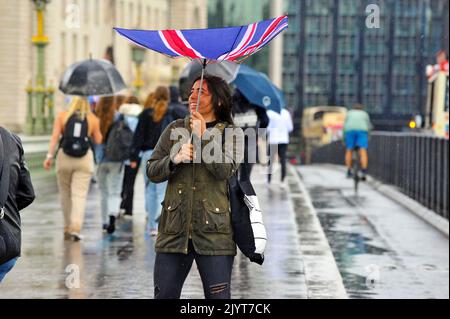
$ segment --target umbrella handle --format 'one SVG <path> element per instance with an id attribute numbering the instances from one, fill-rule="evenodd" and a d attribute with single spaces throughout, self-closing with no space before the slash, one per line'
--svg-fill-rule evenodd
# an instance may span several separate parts
<path id="1" fill-rule="evenodd" d="M 196 112 L 198 112 L 202 90 L 204 78 L 205 68 L 206 70 L 207 61 L 208 60 L 204 59 L 202 64 L 202 68 L 201 75 L 199 92 L 197 102 L 196 108 Z M 192 144 L 193 141 L 193 130 L 192 130 L 190 139 Z"/>
<path id="2" fill-rule="evenodd" d="M 196 112 L 198 112 L 199 107 L 200 99 L 202 92 L 203 83 L 205 70 L 206 69 L 207 61 L 205 58 L 203 61 L 201 75 L 200 83 L 200 87 L 197 101 Z"/>

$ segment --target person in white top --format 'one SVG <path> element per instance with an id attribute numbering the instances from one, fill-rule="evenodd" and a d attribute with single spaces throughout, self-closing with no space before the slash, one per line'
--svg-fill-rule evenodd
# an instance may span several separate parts
<path id="1" fill-rule="evenodd" d="M 281 166 L 281 182 L 285 182 L 284 181 L 286 174 L 286 165 L 287 159 L 286 155 L 289 142 L 289 135 L 293 130 L 293 123 L 291 115 L 289 111 L 283 108 L 280 114 L 270 110 L 266 112 L 269 118 L 269 124 L 267 128 L 269 148 L 269 163 L 268 182 L 271 183 L 272 172 L 272 168 L 273 164 L 276 154 L 278 154 Z"/>

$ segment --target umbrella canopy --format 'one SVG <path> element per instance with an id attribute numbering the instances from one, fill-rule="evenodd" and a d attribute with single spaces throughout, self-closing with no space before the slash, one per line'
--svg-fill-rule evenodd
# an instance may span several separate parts
<path id="1" fill-rule="evenodd" d="M 240 65 L 239 64 L 227 61 L 223 61 L 222 63 L 209 64 L 206 66 L 205 73 L 211 75 L 220 77 L 226 81 L 227 83 L 231 83 L 236 77 L 239 70 Z M 201 75 L 202 69 L 202 65 L 195 61 L 191 61 L 185 66 L 180 75 L 180 79 L 183 79 L 192 83 L 193 81 Z"/>
<path id="2" fill-rule="evenodd" d="M 126 86 L 120 74 L 113 64 L 106 60 L 94 59 L 87 59 L 73 64 L 66 69 L 60 81 L 59 88 L 63 93 L 68 95 L 89 96 L 96 95 L 94 96 L 112 95 L 126 88 Z"/>
<path id="3" fill-rule="evenodd" d="M 252 104 L 280 113 L 281 109 L 285 107 L 285 100 L 282 91 L 277 88 L 264 73 L 259 72 L 245 65 L 241 65 L 238 72 L 236 79 L 232 82 L 236 87 L 245 97 Z"/>
<path id="4" fill-rule="evenodd" d="M 206 29 L 180 30 L 138 30 L 132 29 L 114 28 L 119 34 L 127 38 L 136 44 L 174 58 L 183 57 L 202 61 L 202 68 L 199 93 L 197 103 L 197 112 L 200 102 L 200 98 L 202 91 L 203 77 L 207 64 L 216 61 L 220 62 L 225 61 L 240 61 L 259 51 L 281 32 L 288 27 L 288 16 L 280 16 L 280 17 L 251 24 L 246 26 Z"/>
<path id="5" fill-rule="evenodd" d="M 282 31 L 288 27 L 288 16 L 282 16 L 277 18 L 259 22 L 244 26 L 222 28 L 206 29 L 180 30 L 139 30 L 118 28 L 114 28 L 119 34 L 127 38 L 136 44 L 175 58 L 180 57 L 187 57 L 193 59 L 199 59 L 213 61 L 236 61 L 252 54 L 260 50 Z"/>

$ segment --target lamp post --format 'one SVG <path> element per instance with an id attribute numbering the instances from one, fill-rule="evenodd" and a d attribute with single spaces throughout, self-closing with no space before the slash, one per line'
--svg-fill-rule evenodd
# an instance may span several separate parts
<path id="1" fill-rule="evenodd" d="M 49 41 L 48 37 L 44 33 L 44 16 L 46 5 L 49 4 L 51 0 L 32 0 L 35 6 L 37 18 L 37 34 L 33 36 L 31 40 L 33 45 L 36 46 L 37 52 L 37 70 L 35 86 L 34 88 L 31 83 L 27 86 L 26 91 L 28 95 L 28 100 L 27 117 L 26 130 L 28 134 L 34 134 L 39 135 L 48 133 L 51 123 L 47 123 L 46 112 L 46 102 L 53 106 L 53 88 L 46 88 L 45 67 L 45 48 Z M 35 109 L 33 106 L 33 100 L 35 103 Z M 34 110 L 35 118 L 33 115 L 33 109 Z M 53 112 L 52 108 L 49 112 Z M 49 116 L 52 118 L 53 114 Z"/>
<path id="2" fill-rule="evenodd" d="M 135 63 L 136 67 L 136 76 L 134 81 L 133 82 L 133 87 L 135 88 L 135 92 L 138 97 L 139 95 L 140 89 L 143 87 L 144 83 L 142 79 L 141 66 L 145 59 L 145 49 L 141 47 L 133 45 L 131 48 L 132 54 L 132 61 Z"/>

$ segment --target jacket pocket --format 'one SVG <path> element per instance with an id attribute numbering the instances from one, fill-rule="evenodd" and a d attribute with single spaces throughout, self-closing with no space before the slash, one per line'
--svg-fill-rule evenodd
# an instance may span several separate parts
<path id="1" fill-rule="evenodd" d="M 181 232 L 183 228 L 181 209 L 182 209 L 181 200 L 177 199 L 169 202 L 163 202 L 163 211 L 161 216 L 160 231 L 165 234 L 169 234 L 172 235 L 177 234 Z"/>
<path id="2" fill-rule="evenodd" d="M 206 233 L 217 233 L 230 234 L 230 216 L 228 208 L 224 209 L 218 205 L 214 205 L 206 200 L 203 201 L 204 213 L 203 220 L 202 231 Z"/>

